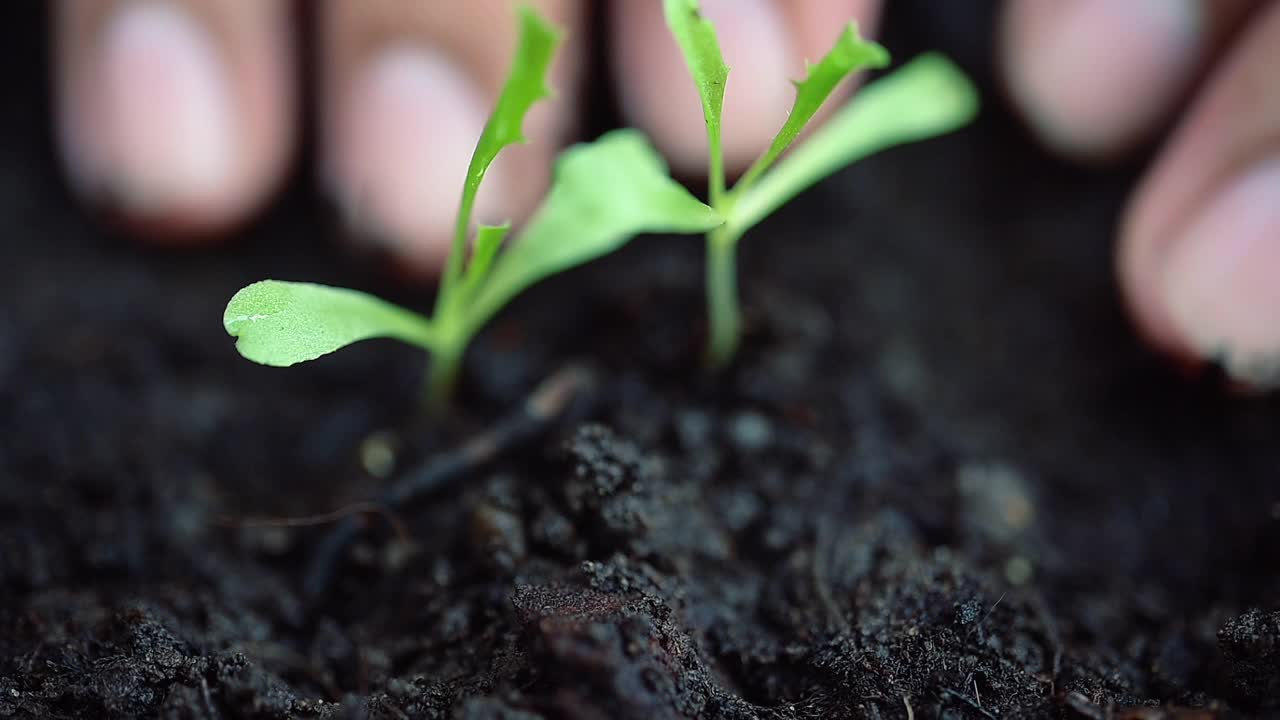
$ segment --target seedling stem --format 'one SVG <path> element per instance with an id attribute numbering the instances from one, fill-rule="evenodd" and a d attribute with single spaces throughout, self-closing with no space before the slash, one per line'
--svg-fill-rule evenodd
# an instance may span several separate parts
<path id="1" fill-rule="evenodd" d="M 706 267 L 706 289 L 710 318 L 709 322 L 710 334 L 708 349 L 708 363 L 714 369 L 721 369 L 736 353 L 741 333 L 741 323 L 736 276 L 736 248 L 739 237 L 731 233 L 726 224 L 708 234 L 708 251 Z"/>

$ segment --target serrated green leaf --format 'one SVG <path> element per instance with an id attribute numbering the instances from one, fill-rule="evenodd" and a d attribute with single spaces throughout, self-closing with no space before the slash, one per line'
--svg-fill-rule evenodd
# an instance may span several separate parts
<path id="1" fill-rule="evenodd" d="M 740 235 L 811 185 L 857 160 L 894 146 L 926 139 L 954 131 L 969 123 L 977 113 L 980 104 L 977 90 L 963 72 L 942 54 L 929 53 L 915 59 L 889 75 L 874 82 L 858 92 L 854 99 L 738 199 L 727 222 L 729 234 Z"/>
<path id="2" fill-rule="evenodd" d="M 842 81 L 858 71 L 885 67 L 890 61 L 889 52 L 879 44 L 861 39 L 856 22 L 850 22 L 830 50 L 817 64 L 808 66 L 805 78 L 795 83 L 797 92 L 791 113 L 769 147 L 746 172 L 736 185 L 735 190 L 748 188 L 787 150 Z"/>
<path id="3" fill-rule="evenodd" d="M 312 360 L 361 340 L 384 337 L 394 338 L 429 350 L 433 340 L 433 331 L 429 322 L 417 314 L 358 291 L 315 284 L 267 280 L 254 283 L 242 289 L 231 298 L 224 313 L 224 326 L 228 334 L 237 338 L 236 348 L 243 357 L 261 364 L 282 367 Z"/>
<path id="4" fill-rule="evenodd" d="M 593 142 L 572 147 L 560 156 L 551 190 L 522 233 L 497 260 L 490 276 L 468 312 L 469 328 L 474 330 L 521 291 L 545 277 L 617 250 L 631 238 L 640 233 L 703 233 L 723 223 L 721 217 L 669 177 L 663 160 L 642 134 L 635 130 L 617 130 Z"/>
<path id="5" fill-rule="evenodd" d="M 488 168 L 503 148 L 525 141 L 522 129 L 525 116 L 536 101 L 552 95 L 545 79 L 561 38 L 560 33 L 529 6 L 520 8 L 520 26 L 518 46 L 504 87 L 480 137 L 468 167 L 455 228 L 454 242 L 442 276 L 440 297 L 442 302 L 448 302 L 451 288 L 460 278 L 475 199 Z"/>
<path id="6" fill-rule="evenodd" d="M 729 68 L 724 62 L 713 25 L 701 16 L 698 0 L 664 0 L 664 11 L 667 24 L 681 50 L 698 92 L 702 106 L 707 133 L 710 158 L 709 180 L 712 203 L 717 206 L 725 186 L 721 136 L 723 101 Z"/>

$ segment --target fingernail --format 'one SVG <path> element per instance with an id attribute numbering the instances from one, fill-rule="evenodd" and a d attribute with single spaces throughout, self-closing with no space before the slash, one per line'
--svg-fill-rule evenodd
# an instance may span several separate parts
<path id="1" fill-rule="evenodd" d="M 237 139 L 228 76 L 218 50 L 209 34 L 177 4 L 154 2 L 126 2 L 102 27 L 83 89 L 88 96 L 82 115 L 67 119 L 72 128 L 70 142 L 80 146 L 70 153 L 73 176 L 91 192 L 105 192 L 128 211 L 142 214 L 161 213 L 212 203 L 232 189 L 236 161 Z"/>
<path id="2" fill-rule="evenodd" d="M 1280 157 L 1274 157 L 1232 180 L 1188 223 L 1186 233 L 1173 245 L 1163 275 L 1163 296 L 1173 324 L 1200 355 L 1219 362 L 1233 378 L 1260 387 L 1280 386 Z"/>
<path id="3" fill-rule="evenodd" d="M 383 246 L 412 269 L 428 273 L 439 270 L 447 255 L 466 168 L 487 116 L 481 95 L 468 76 L 445 56 L 428 48 L 407 45 L 382 49 L 355 77 L 349 93 L 335 111 L 339 115 L 331 141 L 328 180 L 352 227 L 367 240 Z M 489 170 L 477 202 L 476 219 L 489 221 L 506 184 L 500 166 Z"/>
<path id="4" fill-rule="evenodd" d="M 1205 21 L 1200 0 L 1020 0 L 1012 9 L 1010 26 L 1006 28 L 1004 68 L 1014 94 L 1029 119 L 1049 143 L 1064 152 L 1087 155 L 1109 154 L 1129 145 L 1162 118 L 1192 75 L 1203 48 Z"/>

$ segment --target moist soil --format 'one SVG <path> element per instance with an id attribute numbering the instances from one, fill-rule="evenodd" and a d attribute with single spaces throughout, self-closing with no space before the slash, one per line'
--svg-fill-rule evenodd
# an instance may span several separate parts
<path id="1" fill-rule="evenodd" d="M 738 363 L 718 378 L 702 372 L 701 245 L 690 238 L 643 238 L 615 257 L 555 279 L 521 298 L 472 346 L 454 414 L 429 422 L 419 411 L 422 356 L 392 343 L 369 343 L 287 372 L 243 362 L 219 326 L 224 301 L 243 284 L 266 276 L 356 285 L 423 308 L 430 297 L 345 251 L 340 225 L 304 181 L 228 249 L 164 253 L 138 248 L 75 208 L 54 170 L 43 77 L 29 71 L 43 51 L 37 3 L 5 5 L 7 102 L 0 143 L 0 617 L 0 717 L 343 718 L 1194 718 L 1280 716 L 1280 404 L 1228 392 L 1213 374 L 1186 380 L 1134 340 L 1112 283 L 1110 236 L 1135 170 L 1075 171 L 1040 153 L 1011 119 L 988 80 L 989 107 L 979 124 L 955 136 L 874 158 L 812 191 L 745 239 L 740 253 L 748 335 Z M 498 428 L 537 383 L 571 362 L 587 366 L 595 382 L 563 418 L 425 497 L 367 516 L 319 594 L 304 593 L 304 575 L 333 526 L 287 523 L 378 497 L 387 483 Z M 985 79 L 986 20 L 913 14 L 913 3 L 891 3 L 890 47 L 950 49 Z"/>

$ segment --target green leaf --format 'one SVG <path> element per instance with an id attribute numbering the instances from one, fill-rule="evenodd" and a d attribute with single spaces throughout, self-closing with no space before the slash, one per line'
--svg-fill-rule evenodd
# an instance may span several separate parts
<path id="1" fill-rule="evenodd" d="M 490 276 L 473 305 L 467 309 L 470 330 L 474 330 L 525 288 L 548 276 L 616 250 L 638 233 L 703 233 L 722 224 L 722 218 L 668 176 L 664 162 L 640 132 L 628 129 L 610 132 L 594 142 L 575 146 L 561 154 L 551 190 L 518 239 L 498 258 Z"/>
<path id="2" fill-rule="evenodd" d="M 224 326 L 229 335 L 237 338 L 236 348 L 244 358 L 266 365 L 284 367 L 314 359 L 361 340 L 384 337 L 398 339 L 430 350 L 434 339 L 433 328 L 427 320 L 414 313 L 358 291 L 315 284 L 267 280 L 254 283 L 238 291 L 229 302 L 224 313 Z"/>
<path id="3" fill-rule="evenodd" d="M 725 185 L 721 137 L 723 99 L 729 68 L 725 65 L 713 25 L 702 17 L 697 0 L 664 0 L 664 10 L 667 24 L 681 50 L 700 96 L 707 131 L 710 160 L 709 181 L 712 204 L 718 207 Z"/>
<path id="4" fill-rule="evenodd" d="M 479 226 L 471 259 L 465 272 L 465 278 L 462 291 L 463 303 L 468 301 L 486 278 L 499 249 L 510 229 L 510 223 L 499 226 L 491 226 L 483 225 Z"/>
<path id="5" fill-rule="evenodd" d="M 811 185 L 857 160 L 894 146 L 926 139 L 954 131 L 969 123 L 976 116 L 979 106 L 978 93 L 964 73 L 947 58 L 937 53 L 928 53 L 910 62 L 900 69 L 862 89 L 850 103 L 794 150 L 737 201 L 727 222 L 729 234 L 740 235 Z"/>
<path id="6" fill-rule="evenodd" d="M 881 45 L 861 39 L 856 23 L 850 21 L 830 51 L 815 65 L 808 66 L 806 77 L 796 83 L 797 93 L 791 113 L 766 152 L 757 159 L 735 186 L 735 191 L 745 191 L 782 155 L 804 129 L 842 80 L 863 69 L 886 67 L 890 61 L 889 53 Z"/>
<path id="7" fill-rule="evenodd" d="M 534 103 L 552 94 L 546 83 L 546 76 L 561 38 L 556 29 L 528 6 L 520 8 L 520 31 L 518 44 L 505 85 L 480 137 L 468 167 L 455 228 L 454 242 L 442 278 L 440 302 L 449 302 L 450 289 L 460 278 L 475 199 L 488 168 L 503 148 L 525 141 L 522 129 L 524 118 Z"/>

